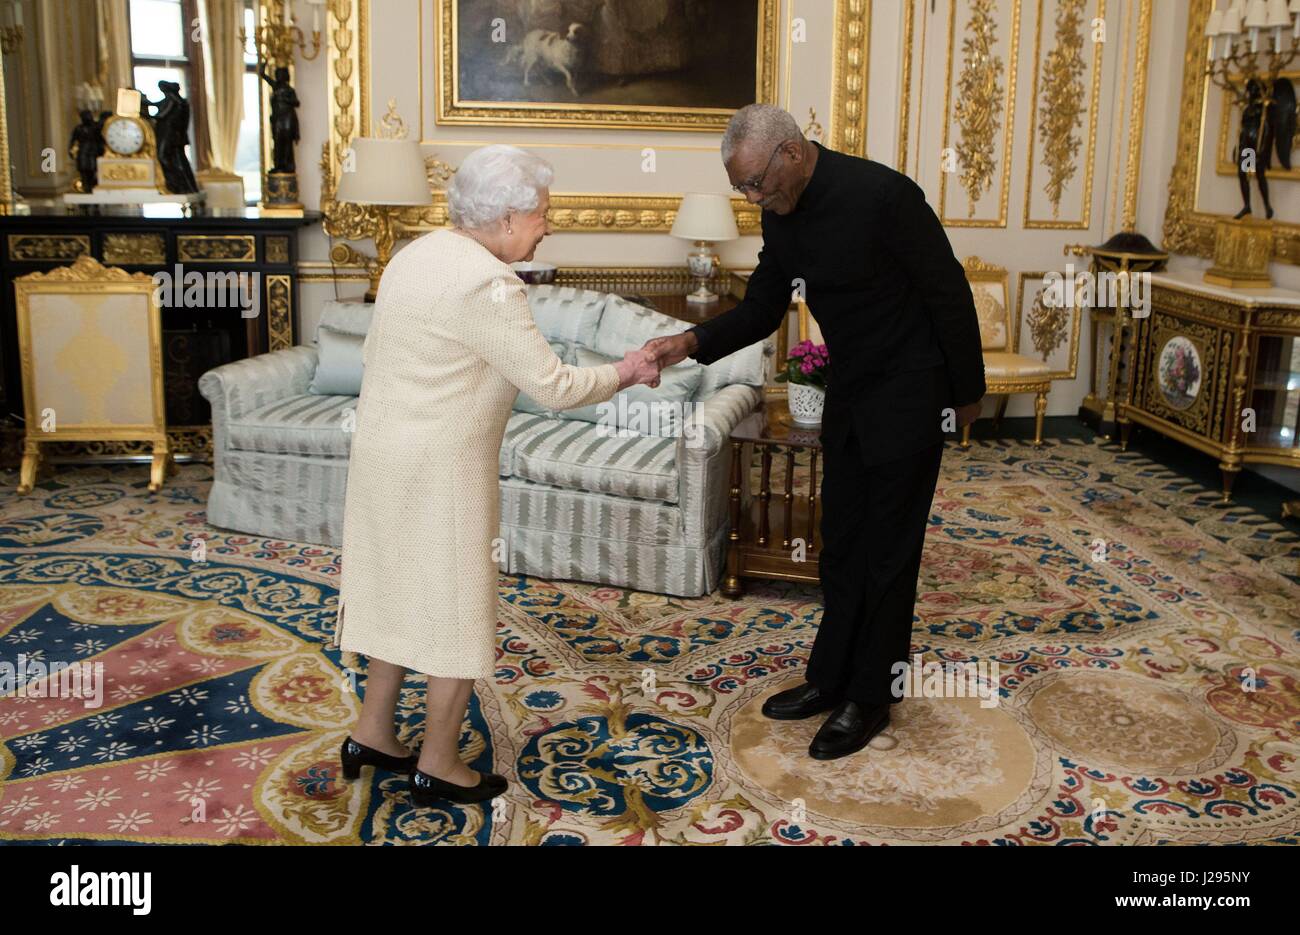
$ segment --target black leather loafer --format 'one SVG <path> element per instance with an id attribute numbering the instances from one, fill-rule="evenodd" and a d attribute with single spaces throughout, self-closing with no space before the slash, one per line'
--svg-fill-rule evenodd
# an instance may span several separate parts
<path id="1" fill-rule="evenodd" d="M 890 724 L 890 704 L 882 704 L 872 707 L 863 707 L 850 700 L 845 700 L 835 707 L 810 744 L 809 753 L 812 758 L 820 760 L 829 760 L 849 755 L 864 748 L 873 737 Z"/>
<path id="2" fill-rule="evenodd" d="M 504 777 L 494 773 L 479 774 L 479 782 L 474 786 L 468 787 L 442 780 L 416 768 L 411 771 L 411 794 L 414 804 L 418 807 L 430 807 L 442 802 L 449 802 L 461 804 L 472 804 L 492 799 L 503 793 L 508 786 L 508 781 Z"/>
<path id="3" fill-rule="evenodd" d="M 826 694 L 813 684 L 806 682 L 797 687 L 776 693 L 765 701 L 762 707 L 762 714 L 768 718 L 782 720 L 792 720 L 803 719 L 831 709 L 841 701 L 841 697 Z"/>
<path id="4" fill-rule="evenodd" d="M 344 779 L 353 780 L 359 777 L 361 767 L 366 765 L 394 772 L 405 773 L 414 768 L 418 760 L 418 755 L 413 754 L 405 757 L 392 756 L 359 743 L 348 736 L 343 742 L 340 753 Z"/>

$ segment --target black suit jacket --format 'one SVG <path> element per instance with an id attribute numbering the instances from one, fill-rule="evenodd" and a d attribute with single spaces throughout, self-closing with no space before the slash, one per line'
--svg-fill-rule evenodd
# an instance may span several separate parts
<path id="1" fill-rule="evenodd" d="M 790 215 L 761 212 L 763 243 L 743 301 L 730 311 L 693 328 L 700 345 L 693 359 L 707 364 L 765 338 L 784 325 L 791 294 L 802 283 L 808 308 L 820 327 L 829 350 L 830 374 L 822 432 L 828 446 L 853 425 L 868 463 L 879 463 L 908 455 L 943 439 L 944 410 L 979 401 L 986 391 L 978 320 L 971 289 L 942 226 L 914 180 L 878 162 L 831 151 L 814 142 L 819 154 L 810 180 Z"/>

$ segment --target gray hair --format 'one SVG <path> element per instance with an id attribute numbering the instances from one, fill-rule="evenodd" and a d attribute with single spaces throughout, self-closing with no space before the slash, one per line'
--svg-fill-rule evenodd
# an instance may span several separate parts
<path id="1" fill-rule="evenodd" d="M 769 151 L 775 149 L 780 142 L 790 139 L 803 139 L 803 134 L 793 116 L 782 108 L 768 104 L 756 103 L 740 108 L 729 121 L 721 142 L 721 156 L 724 164 L 730 162 L 735 149 L 743 143 L 748 143 Z"/>
<path id="2" fill-rule="evenodd" d="M 540 200 L 540 190 L 549 186 L 554 178 L 553 168 L 546 160 L 511 145 L 494 144 L 476 149 L 465 158 L 455 172 L 447 189 L 448 213 L 453 224 L 469 229 L 482 229 L 511 213 L 526 213 L 536 210 Z"/>

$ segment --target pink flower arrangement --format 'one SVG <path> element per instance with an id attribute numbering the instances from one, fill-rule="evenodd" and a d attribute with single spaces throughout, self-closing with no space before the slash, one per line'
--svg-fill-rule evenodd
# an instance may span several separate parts
<path id="1" fill-rule="evenodd" d="M 800 342 L 789 350 L 785 371 L 775 376 L 778 382 L 788 381 L 793 383 L 813 386 L 825 389 L 829 378 L 829 353 L 826 344 L 816 344 L 806 340 Z"/>

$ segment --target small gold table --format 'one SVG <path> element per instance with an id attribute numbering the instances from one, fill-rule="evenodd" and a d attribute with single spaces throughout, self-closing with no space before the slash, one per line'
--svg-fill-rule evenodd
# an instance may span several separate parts
<path id="1" fill-rule="evenodd" d="M 727 549 L 726 570 L 721 589 L 724 595 L 735 598 L 743 593 L 742 577 L 819 583 L 819 560 L 820 543 L 817 463 L 821 451 L 820 426 L 801 426 L 791 419 L 785 399 L 770 397 L 763 406 L 742 420 L 731 433 L 730 531 Z M 774 457 L 782 490 L 776 496 L 779 506 L 780 536 L 773 531 L 772 514 Z M 759 488 L 756 497 L 751 488 L 751 467 L 755 448 L 761 459 Z M 807 464 L 796 463 L 796 453 L 808 452 Z"/>

